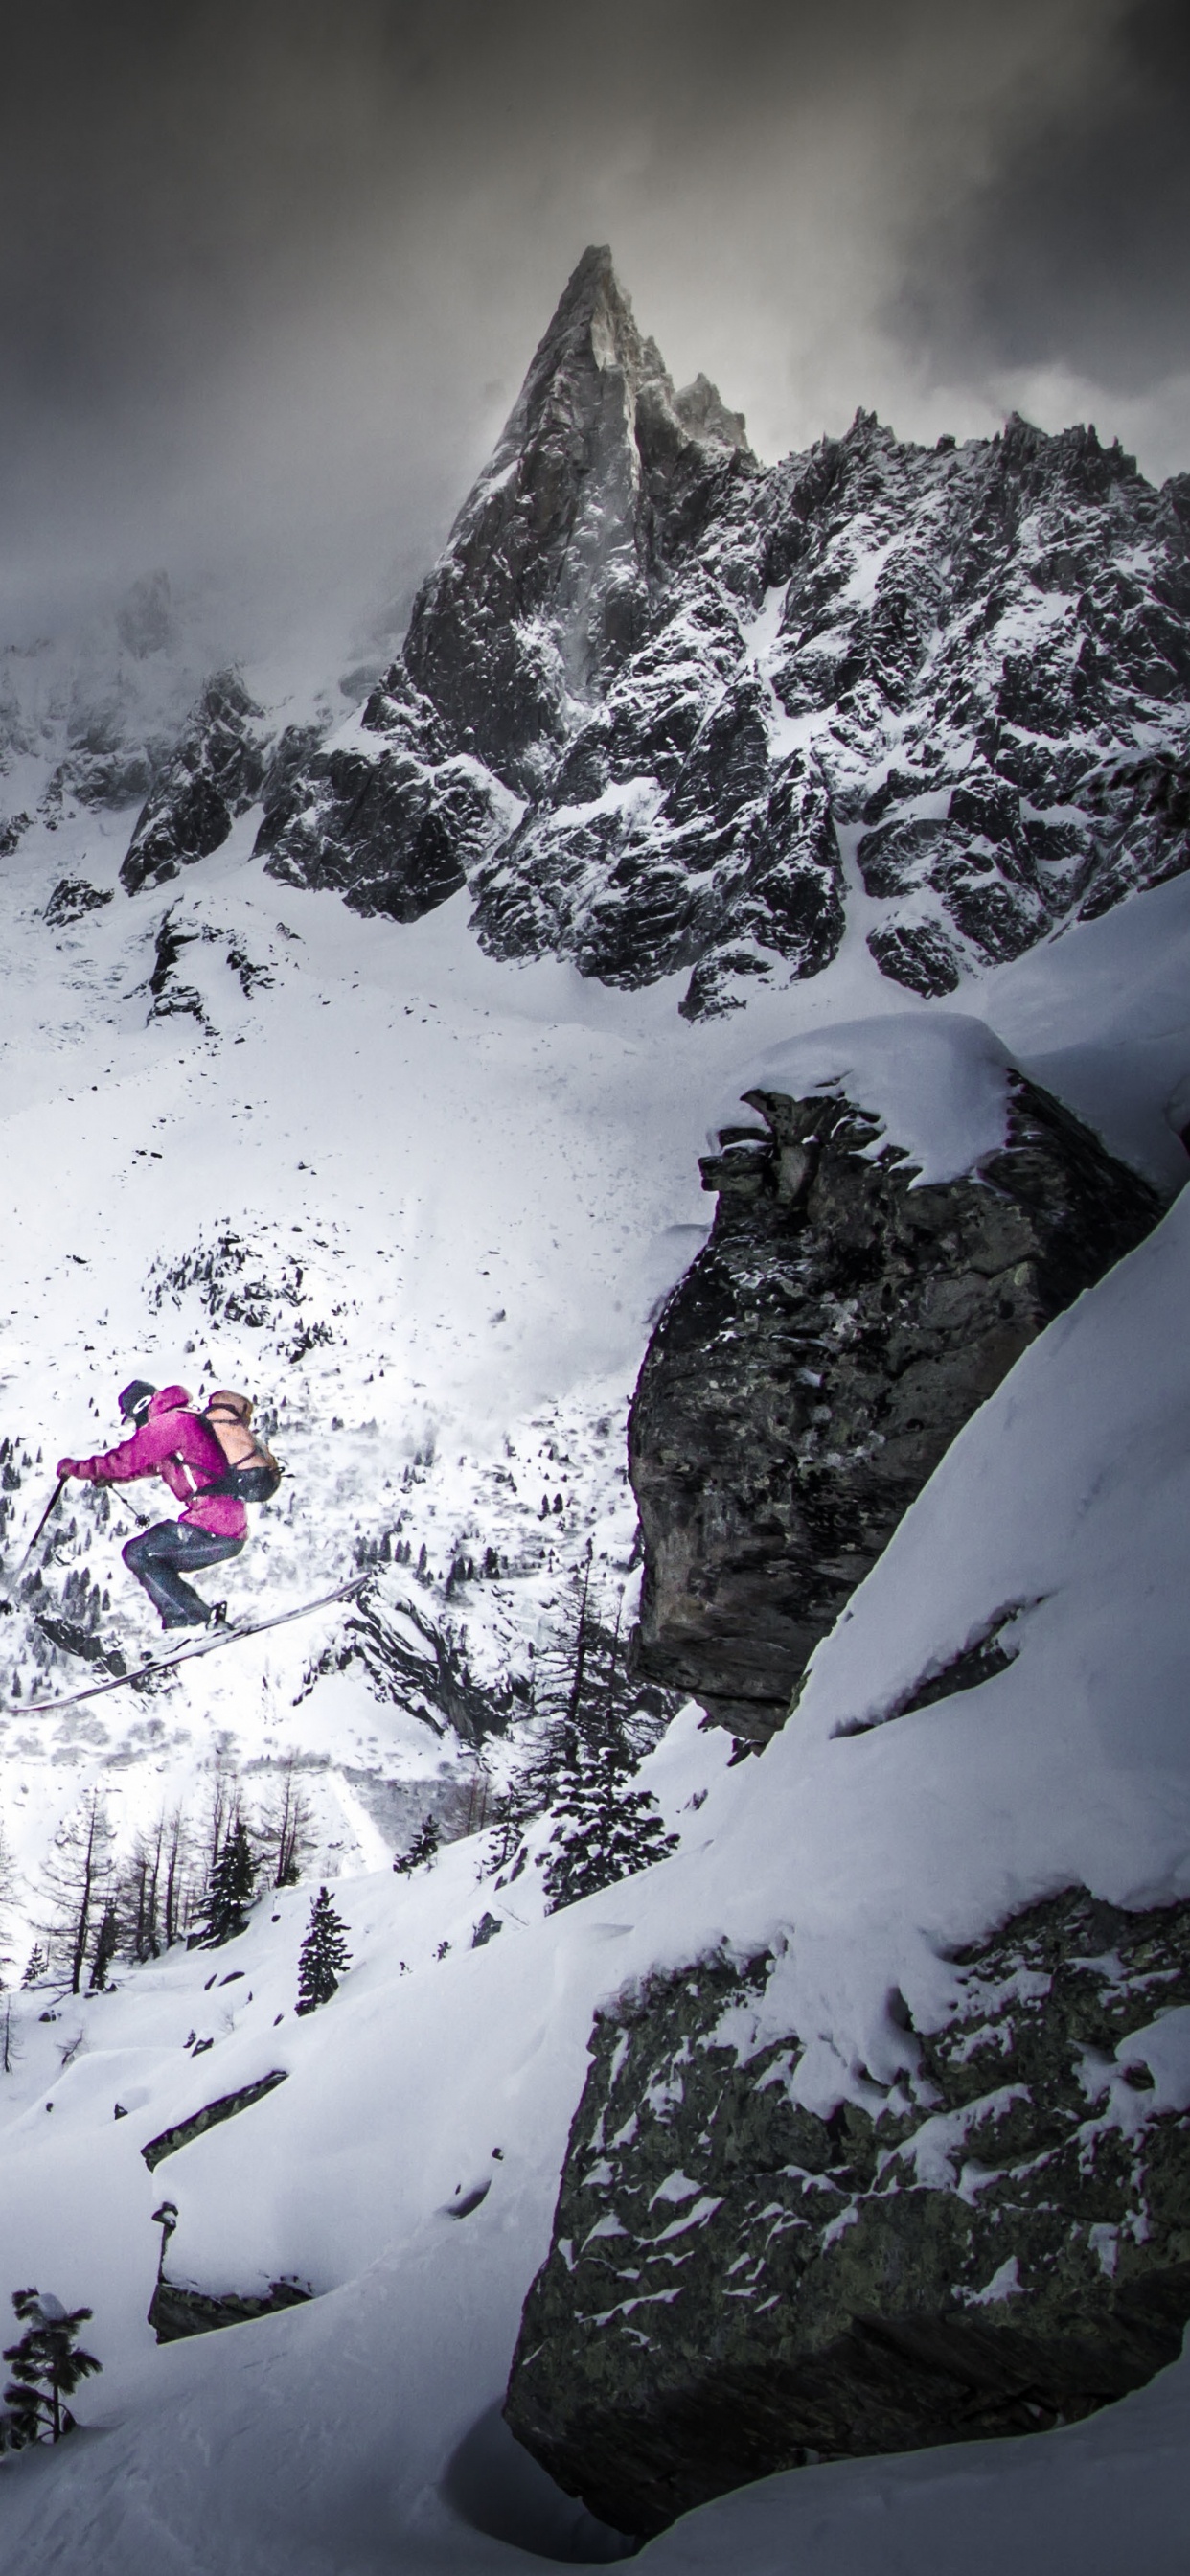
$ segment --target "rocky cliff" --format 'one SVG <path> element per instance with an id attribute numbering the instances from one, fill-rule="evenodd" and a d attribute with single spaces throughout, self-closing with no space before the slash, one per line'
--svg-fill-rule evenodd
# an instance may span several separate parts
<path id="1" fill-rule="evenodd" d="M 1190 1907 L 1123 1913 L 1074 1888 L 1013 1918 L 994 1939 L 956 1957 L 954 2011 L 939 2030 L 906 2036 L 907 2072 L 890 2087 L 865 2074 L 854 2097 L 821 2117 L 795 2097 L 806 2034 L 761 2035 L 772 1958 L 714 1959 L 666 1977 L 595 2022 L 591 2069 L 572 2129 L 549 2256 L 528 2297 L 505 2407 L 511 2428 L 562 2485 L 613 2527 L 644 2535 L 744 2481 L 810 2462 L 1050 2427 L 1091 2412 L 1176 2358 L 1190 2309 L 1190 2118 L 1166 2099 L 1160 2018 L 1190 2000 Z"/>
<path id="2" fill-rule="evenodd" d="M 1080 428 L 1050 438 L 1015 417 L 995 439 L 915 447 L 861 412 L 847 433 L 766 469 L 706 378 L 678 391 L 633 317 L 606 250 L 591 250 L 572 276 L 497 448 L 415 603 L 403 656 L 344 735 L 267 781 L 260 847 L 287 883 L 337 886 L 357 908 L 407 918 L 469 884 L 479 938 L 496 956 L 568 955 L 585 974 L 632 986 L 683 969 L 688 1015 L 726 1008 L 756 987 L 815 975 L 836 953 L 850 906 L 883 973 L 925 995 L 951 992 L 970 968 L 1016 956 L 1064 920 L 1091 916 L 1189 864 L 1190 481 L 1152 490 L 1127 456 Z"/>
<path id="3" fill-rule="evenodd" d="M 1015 417 L 995 439 L 915 447 L 861 411 L 847 433 L 766 468 L 705 376 L 679 390 L 635 321 L 606 249 L 589 250 L 570 279 L 496 449 L 415 601 L 402 656 L 338 735 L 297 726 L 277 740 L 232 673 L 213 681 L 173 753 L 160 751 L 125 867 L 130 892 L 211 851 L 250 802 L 264 798 L 258 848 L 283 882 L 336 889 L 356 910 L 407 920 L 469 885 L 478 937 L 497 957 L 570 956 L 583 974 L 630 986 L 685 972 L 684 1012 L 696 1017 L 818 972 L 834 958 L 851 910 L 882 973 L 928 996 L 954 991 L 968 970 L 1016 956 L 1067 919 L 1091 917 L 1190 865 L 1190 477 L 1153 490 L 1124 453 L 1081 428 L 1050 437 Z M 133 794 L 143 775 L 104 734 L 100 767 Z"/>
<path id="4" fill-rule="evenodd" d="M 710 1241 L 667 1301 L 644 1360 L 630 1417 L 629 1456 L 645 1547 L 638 1658 L 647 1677 L 693 1694 L 741 1739 L 761 1741 L 783 1722 L 796 1680 L 959 1430 L 1045 1325 L 1150 1230 L 1161 1210 L 1155 1193 L 1052 1099 L 1009 1068 L 1003 1142 L 956 1176 L 926 1185 L 917 1162 L 883 1128 L 860 1082 L 799 1098 L 760 1087 L 745 1094 L 760 1123 L 722 1129 L 720 1152 L 702 1161 L 704 1187 L 719 1194 Z M 905 1054 L 921 1043 L 920 1025 L 901 1023 Z"/>

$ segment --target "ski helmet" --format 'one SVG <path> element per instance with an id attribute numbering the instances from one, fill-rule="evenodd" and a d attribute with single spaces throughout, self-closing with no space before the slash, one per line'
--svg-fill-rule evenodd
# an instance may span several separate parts
<path id="1" fill-rule="evenodd" d="M 119 1394 L 118 1403 L 121 1417 L 133 1423 L 139 1429 L 144 1427 L 150 1403 L 157 1390 L 154 1386 L 145 1381 L 133 1380 Z"/>

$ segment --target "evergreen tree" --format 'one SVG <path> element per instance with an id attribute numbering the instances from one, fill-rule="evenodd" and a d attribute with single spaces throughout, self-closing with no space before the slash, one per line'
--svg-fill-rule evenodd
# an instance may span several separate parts
<path id="1" fill-rule="evenodd" d="M 204 1893 L 201 1902 L 204 1908 L 209 1906 L 211 1887 L 227 1840 L 242 1811 L 239 1783 L 224 1747 L 220 1746 L 216 1754 L 211 1780 L 209 1811 L 203 1829 L 199 1858 Z"/>
<path id="2" fill-rule="evenodd" d="M 436 1859 L 440 1843 L 440 1831 L 436 1817 L 431 1812 L 424 1817 L 409 1851 L 394 1860 L 393 1867 L 400 1874 L 410 1875 L 420 1866 L 430 1867 Z"/>
<path id="3" fill-rule="evenodd" d="M 551 1735 L 518 1773 L 513 1774 L 494 1800 L 487 1850 L 478 1875 L 495 1877 L 499 1887 L 520 1876 L 528 1860 L 525 1837 L 528 1825 L 550 1803 L 557 1780 L 557 1758 Z"/>
<path id="4" fill-rule="evenodd" d="M 39 1942 L 34 1942 L 22 1980 L 22 1988 L 27 1989 L 36 1985 L 47 1973 L 48 1959 Z"/>
<path id="5" fill-rule="evenodd" d="M 636 1758 L 620 1725 L 579 1720 L 571 1731 L 551 1811 L 555 1821 L 551 1851 L 543 1863 L 547 1911 L 552 1912 L 611 1885 L 667 1856 L 680 1838 L 667 1832 L 651 1792 L 628 1787 L 637 1767 Z"/>
<path id="6" fill-rule="evenodd" d="M 338 1989 L 338 1977 L 350 1966 L 350 1956 L 345 1945 L 346 1926 L 336 1912 L 328 1889 L 322 1885 L 312 1905 L 309 1926 L 299 1958 L 299 1992 L 296 2010 L 299 2015 L 307 2014 L 331 1999 Z"/>
<path id="7" fill-rule="evenodd" d="M 218 1946 L 246 1931 L 248 1909 L 252 1901 L 258 1864 L 253 1854 L 243 1819 L 237 1815 L 228 1831 L 212 1873 L 207 1907 L 208 1923 L 205 1946 Z"/>
<path id="8" fill-rule="evenodd" d="M 4 2359 L 12 2365 L 12 2379 L 3 2392 L 8 2413 L 0 2419 L 0 2448 L 17 2449 L 36 2442 L 57 2442 L 76 2421 L 63 2400 L 73 2394 L 80 2381 L 103 2367 L 96 2358 L 77 2344 L 78 2330 L 94 2314 L 87 2306 L 68 2313 L 57 2298 L 31 2288 L 12 2293 L 13 2308 L 26 2329 L 18 2342 L 4 2351 Z"/>

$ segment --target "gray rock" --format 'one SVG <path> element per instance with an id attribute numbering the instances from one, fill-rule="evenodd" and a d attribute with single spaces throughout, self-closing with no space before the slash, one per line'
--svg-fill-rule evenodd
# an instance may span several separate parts
<path id="1" fill-rule="evenodd" d="M 463 743 L 521 793 L 531 792 L 547 777 L 574 726 L 574 710 L 596 703 L 647 632 L 656 564 L 700 526 L 719 491 L 750 459 L 739 418 L 728 414 L 704 378 L 678 400 L 653 342 L 642 340 L 604 247 L 587 250 L 567 286 L 492 460 L 456 521 L 446 552 L 415 602 L 404 652 L 410 674 Z"/>
<path id="2" fill-rule="evenodd" d="M 178 638 L 168 573 L 160 568 L 136 581 L 129 589 L 117 610 L 116 623 L 120 640 L 137 661 L 142 661 L 155 653 L 168 651 Z"/>
<path id="3" fill-rule="evenodd" d="M 101 890 L 83 878 L 65 877 L 57 882 L 45 906 L 43 917 L 49 927 L 56 928 L 67 927 L 85 917 L 87 913 L 105 906 L 114 899 L 110 890 Z"/>
<path id="4" fill-rule="evenodd" d="M 212 2128 L 225 2122 L 264 2098 L 286 2080 L 288 2070 L 274 2069 L 260 2079 L 227 2095 L 217 2098 L 186 2119 L 173 2125 L 146 2143 L 141 2152 L 150 2172 L 162 2161 Z"/>
<path id="5" fill-rule="evenodd" d="M 639 1669 L 651 1679 L 694 1695 L 741 1739 L 763 1740 L 782 1723 L 801 1672 L 956 1434 L 1042 1328 L 1148 1233 L 1162 1211 L 1156 1194 L 1054 1100 L 1018 1075 L 1011 1077 L 1009 1142 L 968 1177 L 912 1188 L 916 1168 L 890 1144 L 868 1159 L 877 1123 L 847 1099 L 748 1093 L 763 1125 L 722 1131 L 723 1152 L 702 1162 L 704 1186 L 720 1195 L 710 1239 L 667 1302 L 646 1353 L 629 1418 L 629 1468 L 640 1512 L 645 1562 L 638 1647 Z"/>
<path id="6" fill-rule="evenodd" d="M 708 1961 L 654 1981 L 640 1998 L 596 2019 L 590 2073 L 571 2131 L 549 2255 L 527 2298 L 505 2409 L 510 2428 L 560 2484 L 615 2527 L 645 2535 L 739 2483 L 811 2462 L 1045 2428 L 1089 2414 L 1175 2360 L 1190 2311 L 1190 2115 L 1144 2110 L 1153 2080 L 1140 2047 L 1127 2044 L 1161 2009 L 1190 2000 L 1190 1905 L 1123 1914 L 1074 1889 L 1029 1909 L 955 1963 L 960 2002 L 943 2030 L 905 2037 L 913 2070 L 891 2090 L 864 2077 L 825 2119 L 797 2105 L 789 2091 L 803 2043 L 793 2032 L 748 2052 L 736 2032 L 762 1994 L 771 1962 Z"/>
<path id="7" fill-rule="evenodd" d="M 214 2295 L 170 2281 L 163 2276 L 158 2279 L 147 2315 L 159 2345 L 229 2327 L 308 2302 L 314 2293 L 309 2289 L 285 2280 L 270 2283 L 267 2293 L 249 2294 L 230 2292 Z"/>
<path id="8" fill-rule="evenodd" d="M 678 392 L 654 344 L 640 333 L 605 249 L 591 249 L 571 277 L 504 432 L 413 607 L 404 653 L 382 691 L 398 708 L 390 751 L 315 753 L 265 830 L 278 872 L 404 919 L 469 882 L 479 939 L 497 957 L 561 954 L 601 980 L 630 986 L 688 969 L 687 1015 L 736 1008 L 761 977 L 780 984 L 821 971 L 838 949 L 846 906 L 840 842 L 851 842 L 867 892 L 885 909 L 868 942 L 883 973 L 925 995 L 949 992 L 970 968 L 1018 955 L 1063 920 L 1093 915 L 1190 864 L 1185 702 L 1190 676 L 1190 513 L 1184 477 L 1155 492 L 1122 451 L 1080 428 L 1049 437 L 1015 416 L 997 438 L 918 448 L 861 411 L 847 433 L 766 469 L 748 450 L 743 424 L 702 376 Z"/>
<path id="9" fill-rule="evenodd" d="M 511 800 L 478 761 L 453 755 L 432 705 L 415 690 L 402 666 L 396 665 L 369 699 L 361 720 L 362 744 L 316 751 L 303 760 L 301 736 L 285 738 L 264 785 L 265 812 L 255 846 L 266 855 L 267 873 L 285 883 L 340 891 L 352 910 L 406 921 L 417 919 L 458 891 L 507 829 Z"/>
<path id="10" fill-rule="evenodd" d="M 122 885 L 132 895 L 147 884 L 160 885 L 176 878 L 182 867 L 210 854 L 224 842 L 235 819 L 259 797 L 266 769 L 262 710 L 252 702 L 237 671 L 224 671 L 209 682 L 191 720 L 157 776 L 136 823 L 120 873 Z"/>

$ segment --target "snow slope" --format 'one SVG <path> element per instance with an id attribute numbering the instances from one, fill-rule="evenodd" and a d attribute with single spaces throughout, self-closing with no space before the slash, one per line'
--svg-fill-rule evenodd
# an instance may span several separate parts
<path id="1" fill-rule="evenodd" d="M 1176 1204 L 1157 1236 L 1046 1335 L 962 1436 L 815 1663 L 795 1721 L 760 1760 L 726 1770 L 727 1742 L 681 1717 L 647 1765 L 684 1848 L 660 1868 L 545 1921 L 534 1871 L 497 1897 L 470 1838 L 409 1884 L 387 1862 L 432 1784 L 466 1779 L 475 1757 L 349 1669 L 314 1671 L 345 1634 L 330 1614 L 202 1663 L 148 1701 L 114 1697 L 35 1725 L 12 1710 L 14 1676 L 69 1686 L 64 1658 L 37 1666 L 22 1622 L 0 1631 L 4 1823 L 28 1883 L 12 1946 L 28 1938 L 37 1867 L 54 1822 L 98 1783 L 123 1837 L 178 1796 L 200 1807 L 219 1746 L 259 1781 L 294 1747 L 319 1805 L 315 1869 L 334 1884 L 356 1963 L 332 2007 L 294 2022 L 295 1965 L 311 1884 L 281 1895 L 231 1948 L 118 1971 L 117 1993 L 47 2008 L 43 1991 L 12 1999 L 15 2065 L 0 2081 L 2 2288 L 30 2280 L 92 2305 L 104 2374 L 79 2405 L 89 2429 L 57 2456 L 19 2457 L 1 2470 L 0 2565 L 128 2575 L 501 2567 L 610 2551 L 494 2423 L 525 2288 L 543 2253 L 593 2008 L 628 1979 L 716 1944 L 782 1943 L 778 2007 L 819 2039 L 806 2062 L 827 2097 L 893 2074 L 900 2037 L 885 2001 L 896 1982 L 921 2019 L 946 2010 L 945 1948 L 1076 1875 L 1117 1903 L 1185 1892 L 1188 1800 L 1182 1736 L 1186 1209 Z M 674 1011 L 675 986 L 612 993 L 555 964 L 497 965 L 474 947 L 461 897 L 412 927 L 354 918 L 331 896 L 277 890 L 250 855 L 255 818 L 165 894 L 121 895 L 56 933 L 39 916 L 57 874 L 113 889 L 128 817 L 35 826 L 0 872 L 4 1165 L 10 1201 L 0 1298 L 3 1430 L 26 1456 L 5 1561 L 42 1508 L 56 1457 L 115 1437 L 113 1391 L 131 1374 L 251 1385 L 274 1420 L 289 1478 L 225 1585 L 237 1608 L 303 1599 L 351 1570 L 359 1535 L 426 1544 L 426 1585 L 394 1565 L 385 1586 L 466 1625 L 477 1671 L 525 1673 L 591 1537 L 608 1602 L 630 1593 L 633 1515 L 622 1477 L 622 1419 L 654 1305 L 709 1221 L 695 1162 L 708 1125 L 811 1032 L 818 1081 L 855 1055 L 854 1022 L 880 1018 L 891 1130 L 903 1123 L 901 1030 L 944 1023 L 881 977 L 856 930 L 813 984 L 692 1027 Z M 1147 2570 L 1178 2566 L 1170 2484 L 1186 2399 L 1178 2371 L 1118 2410 L 1044 2442 L 802 2473 L 725 2501 L 651 2545 L 659 2568 L 865 2570 L 1054 2565 L 1056 2530 L 1076 2535 L 1079 2567 L 1117 2576 L 1121 2531 Z M 993 1067 L 1006 1049 L 1173 1190 L 1188 1166 L 1166 1112 L 1190 1073 L 1190 886 L 1180 879 L 961 987 L 963 1059 Z M 180 2209 L 169 2271 L 214 2292 L 292 2275 L 318 2293 L 309 2307 L 158 2351 L 146 2325 L 163 2193 Z M 870 1726 L 997 1611 L 1036 1596 L 1012 1668 L 955 1703 Z M 150 1633 L 108 1527 L 75 1488 L 52 1582 L 84 1564 L 113 1592 L 102 1633 Z M 236 1280 L 266 1282 L 259 1323 L 210 1312 L 179 1266 L 230 1229 L 252 1253 Z M 149 2175 L 138 2150 L 166 2125 L 277 2066 L 288 2081 Z M 1190 2100 L 1184 2033 L 1156 2025 L 1150 2062 L 1171 2103 Z M 454 1552 L 491 1540 L 504 1571 L 444 1598 Z M 149 990 L 164 915 L 188 942 Z M 469 1947 L 487 1907 L 505 1928 Z"/>
<path id="2" fill-rule="evenodd" d="M 486 1948 L 467 1946 L 489 1889 L 476 1884 L 474 1845 L 460 1841 L 408 1888 L 385 1874 L 340 1888 L 357 1962 L 333 2006 L 300 2027 L 292 2019 L 300 1890 L 230 1947 L 135 1973 L 46 2032 L 34 2024 L 11 2086 L 3 2228 L 11 2270 L 46 2272 L 73 2298 L 85 2273 L 108 2370 L 85 2410 L 92 2430 L 57 2461 L 19 2460 L 7 2470 L 0 2566 L 34 2548 L 50 2567 L 296 2569 L 526 2565 L 525 2550 L 601 2556 L 612 2546 L 542 2497 L 491 2423 L 527 2276 L 542 2253 L 593 2005 L 656 1962 L 777 1939 L 785 1955 L 768 2008 L 819 2034 L 799 2077 L 817 2108 L 893 2078 L 905 2040 L 885 2001 L 898 1983 L 922 2026 L 945 2016 L 950 1987 L 943 1949 L 1074 1876 L 1117 1904 L 1185 1893 L 1187 1778 L 1178 1676 L 1185 1664 L 1183 1589 L 1173 1581 L 1184 1520 L 1190 1363 L 1178 1328 L 1190 1211 L 1178 1205 L 1156 1236 L 1035 1347 L 962 1437 L 819 1658 L 797 1717 L 760 1761 L 725 1770 L 726 1745 L 683 1718 L 648 1766 L 684 1847 L 673 1860 L 543 1923 L 523 1896 Z M 1173 2475 L 1186 2401 L 1181 2368 L 1109 2415 L 1045 2441 L 801 2473 L 723 2502 L 651 2545 L 661 2568 L 807 2566 L 819 2576 L 924 2564 L 1049 2566 L 1056 2527 L 1079 2541 L 1079 2563 L 1115 2576 L 1123 2532 L 1146 2569 L 1179 2566 Z M 309 2308 L 157 2354 L 136 2319 L 155 2271 L 150 2217 L 164 2186 L 182 2213 L 169 2267 L 211 2289 L 291 2275 L 324 2294 Z M 1022 1581 L 1051 1587 L 1011 1669 L 975 1691 L 858 1735 L 844 1731 Z M 146 2174 L 137 2149 L 164 2124 L 275 2064 L 289 2079 L 263 2102 Z M 1190 2102 L 1190 2038 L 1177 2011 L 1129 2042 L 1170 2109 Z M 198 2067 L 183 2063 L 184 2024 L 217 2042 Z M 1137 2101 L 1120 2072 L 1105 2115 L 1126 2123 Z M 65 2072 L 44 2070 L 78 2026 L 85 2040 Z M 1089 1371 L 1113 1393 L 1094 1415 L 1084 1405 Z M 1112 1567 L 1114 1615 L 1087 1615 Z"/>

